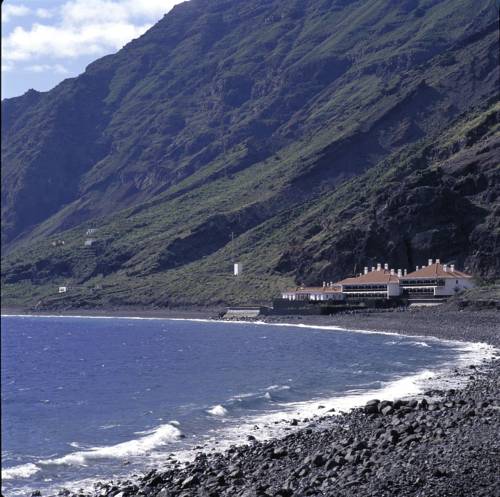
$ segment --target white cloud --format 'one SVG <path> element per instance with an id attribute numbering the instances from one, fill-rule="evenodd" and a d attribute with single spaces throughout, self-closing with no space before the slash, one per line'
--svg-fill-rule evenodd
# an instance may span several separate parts
<path id="1" fill-rule="evenodd" d="M 65 3 L 62 7 L 62 16 L 65 23 L 74 24 L 79 24 L 88 22 L 111 21 L 130 21 L 135 18 L 145 18 L 149 20 L 156 20 L 169 11 L 175 4 L 180 3 L 179 0 L 123 0 L 119 1 L 113 0 L 72 0 Z"/>
<path id="2" fill-rule="evenodd" d="M 6 23 L 12 20 L 12 18 L 25 16 L 30 14 L 30 9 L 23 5 L 13 5 L 9 4 L 2 7 L 2 22 Z"/>
<path id="3" fill-rule="evenodd" d="M 118 22 L 108 22 L 96 24 L 89 24 L 75 28 L 35 24 L 28 30 L 17 26 L 6 38 L 3 42 L 3 59 L 10 61 L 22 61 L 35 60 L 40 57 L 45 58 L 73 58 L 83 55 L 97 55 L 121 48 L 125 43 L 138 36 L 148 29 L 150 25 L 136 26 L 128 23 Z"/>
<path id="4" fill-rule="evenodd" d="M 44 19 L 48 19 L 53 17 L 54 14 L 53 13 L 51 10 L 43 8 L 38 8 L 35 13 L 37 17 Z"/>
<path id="5" fill-rule="evenodd" d="M 156 21 L 180 0 L 71 0 L 64 2 L 58 12 L 59 16 L 56 22 L 35 22 L 29 29 L 18 25 L 2 39 L 3 50 L 2 59 L 9 62 L 20 61 L 33 61 L 40 65 L 46 64 L 47 59 L 57 59 L 74 58 L 85 55 L 102 55 L 118 49 L 131 40 L 141 35 Z M 44 9 L 38 9 L 34 14 L 48 20 L 53 13 Z"/>
<path id="6" fill-rule="evenodd" d="M 8 72 L 12 72 L 12 71 L 14 68 L 12 63 L 2 60 L 1 65 L 1 71 L 6 73 Z"/>
<path id="7" fill-rule="evenodd" d="M 63 25 L 68 26 L 77 26 L 91 23 L 116 22 L 120 22 L 127 21 L 129 17 L 123 3 L 109 0 L 73 0 L 65 3 L 62 7 L 62 11 Z"/>
<path id="8" fill-rule="evenodd" d="M 36 65 L 27 66 L 23 69 L 30 72 L 39 73 L 53 72 L 59 74 L 68 74 L 69 71 L 61 64 L 34 64 Z"/>

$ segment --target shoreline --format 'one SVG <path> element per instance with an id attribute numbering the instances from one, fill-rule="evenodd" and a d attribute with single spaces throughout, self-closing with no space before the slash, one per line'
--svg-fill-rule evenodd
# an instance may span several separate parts
<path id="1" fill-rule="evenodd" d="M 433 308 L 408 309 L 403 311 L 359 313 L 340 313 L 329 316 L 311 315 L 283 315 L 261 316 L 257 318 L 235 320 L 218 318 L 220 308 L 141 309 L 94 309 L 35 311 L 31 309 L 6 307 L 1 309 L 1 316 L 64 317 L 91 317 L 128 319 L 179 319 L 205 321 L 218 321 L 228 323 L 256 323 L 310 327 L 337 327 L 351 331 L 360 331 L 415 336 L 430 337 L 467 342 L 484 342 L 500 348 L 500 333 L 493 333 L 498 326 L 497 322 L 500 318 L 500 312 L 496 310 L 456 310 Z"/>
<path id="2" fill-rule="evenodd" d="M 377 404 L 377 411 L 370 414 L 364 408 L 356 408 L 347 413 L 334 416 L 313 417 L 310 424 L 299 428 L 282 438 L 276 438 L 231 448 L 225 453 L 198 454 L 195 460 L 185 465 L 180 463 L 167 470 L 152 470 L 142 478 L 115 483 L 96 483 L 95 491 L 84 495 L 112 497 L 122 492 L 121 497 L 128 497 L 143 491 L 152 496 L 255 496 L 336 495 L 349 497 L 356 495 L 446 495 L 447 489 L 456 488 L 454 495 L 492 495 L 499 490 L 488 458 L 480 457 L 481 464 L 472 464 L 471 481 L 478 478 L 487 485 L 465 485 L 459 474 L 445 469 L 452 459 L 465 461 L 456 446 L 459 441 L 469 444 L 477 452 L 489 446 L 489 454 L 500 454 L 498 435 L 498 376 L 500 361 L 493 357 L 488 363 L 455 369 L 454 377 L 460 382 L 467 380 L 465 386 L 447 391 L 432 389 L 423 395 L 410 395 L 402 405 L 388 401 Z M 381 313 L 377 315 L 317 316 L 298 318 L 260 320 L 262 324 L 328 328 L 336 327 L 352 331 L 384 333 L 375 329 L 385 324 L 385 333 L 456 341 L 477 344 L 479 338 L 499 351 L 498 312 L 432 312 Z M 409 485 L 404 465 L 408 456 L 412 459 L 413 452 L 419 453 L 424 446 L 428 448 L 434 465 L 442 466 L 438 473 L 430 468 L 419 467 L 417 459 L 412 464 L 418 483 Z M 134 312 L 134 316 L 96 316 L 105 317 L 179 319 L 208 319 L 192 316 L 187 317 L 159 316 Z M 385 488 L 377 486 L 377 482 L 391 477 L 397 481 Z M 420 433 L 419 429 L 437 421 L 437 425 Z M 398 426 L 403 423 L 408 431 L 400 434 Z M 402 473 L 396 477 L 392 469 L 396 466 Z M 433 334 L 428 331 L 430 320 L 434 325 Z M 426 440 L 426 431 L 433 434 L 432 439 Z M 440 417 L 451 420 L 448 427 Z M 477 434 L 476 438 L 470 436 L 471 429 Z M 459 327 L 469 331 L 466 337 Z M 345 436 L 354 430 L 357 436 Z M 374 430 L 382 434 L 374 439 Z M 367 447 L 355 449 L 360 443 Z M 384 439 L 388 432 L 390 440 Z M 405 490 L 400 489 L 404 481 Z"/>
<path id="3" fill-rule="evenodd" d="M 70 312 L 56 314 L 47 312 L 41 314 L 6 312 L 2 312 L 1 317 L 65 318 L 92 319 L 155 320 L 187 321 L 208 323 L 241 324 L 283 327 L 293 327 L 305 329 L 311 329 L 334 332 L 339 331 L 366 334 L 376 334 L 389 336 L 428 339 L 473 346 L 487 346 L 497 349 L 500 345 L 500 337 L 489 335 L 490 340 L 482 341 L 477 341 L 477 336 L 473 342 L 470 337 L 461 335 L 457 336 L 451 336 L 447 334 L 438 337 L 439 333 L 417 333 L 413 330 L 408 330 L 399 326 L 391 331 L 378 329 L 365 323 L 355 323 L 353 328 L 350 322 L 339 323 L 323 316 L 286 316 L 284 322 L 275 316 L 240 320 L 209 317 L 204 313 L 197 314 L 187 311 L 183 313 L 174 313 L 167 315 L 153 314 L 146 312 L 117 313 L 117 315 L 104 311 L 100 313 L 90 311 L 85 314 Z M 386 319 L 386 315 L 378 315 L 377 323 Z M 373 323 L 373 314 L 371 319 L 368 323 Z M 428 310 L 424 315 L 428 318 Z M 493 315 L 496 319 L 496 310 Z M 485 311 L 480 311 L 483 316 Z M 354 317 L 359 319 L 359 314 Z"/>
<path id="4" fill-rule="evenodd" d="M 59 316 L 64 317 L 91 317 L 114 318 L 132 318 L 185 319 L 210 318 L 218 315 L 219 309 L 212 308 L 166 309 L 135 309 L 131 308 L 123 309 L 87 309 L 65 310 L 54 310 L 34 311 L 33 309 L 21 308 L 5 307 L 1 309 L 1 316 L 32 316 L 36 317 L 51 316 L 55 317 Z"/>

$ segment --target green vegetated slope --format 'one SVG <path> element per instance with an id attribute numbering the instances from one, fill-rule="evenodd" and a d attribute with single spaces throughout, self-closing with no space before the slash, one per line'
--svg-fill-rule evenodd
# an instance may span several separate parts
<path id="1" fill-rule="evenodd" d="M 383 258 L 395 266 L 410 267 L 434 256 L 464 264 L 483 278 L 494 278 L 499 270 L 497 205 L 498 165 L 498 108 L 494 105 L 498 80 L 496 17 L 491 2 L 413 1 L 394 2 L 296 1 L 227 2 L 194 0 L 177 7 L 147 33 L 116 54 L 92 63 L 84 74 L 44 94 L 29 92 L 22 97 L 2 102 L 2 209 L 4 253 L 2 269 L 4 303 L 56 307 L 79 306 L 217 304 L 224 302 L 258 302 L 277 294 L 284 285 L 337 279 Z M 237 259 L 245 264 L 243 277 L 232 278 L 232 262 Z M 84 247 L 86 229 L 97 228 L 92 247 Z M 53 295 L 58 284 L 71 287 L 67 295 Z"/>
<path id="2" fill-rule="evenodd" d="M 197 230 L 188 230 L 175 239 L 160 230 L 171 206 L 167 203 L 148 206 L 136 214 L 131 208 L 108 222 L 98 223 L 97 241 L 90 249 L 83 246 L 84 230 L 80 228 L 64 233 L 65 246 L 53 247 L 41 242 L 9 256 L 4 275 L 4 300 L 13 303 L 42 302 L 41 307 L 53 308 L 138 305 L 143 306 L 218 304 L 229 302 L 261 302 L 277 294 L 282 288 L 295 282 L 313 283 L 334 280 L 380 262 L 390 261 L 395 267 L 409 268 L 426 260 L 429 254 L 463 265 L 487 279 L 496 279 L 500 270 L 500 166 L 498 160 L 500 149 L 499 104 L 493 104 L 482 111 L 459 119 L 456 124 L 432 140 L 425 140 L 393 155 L 362 175 L 343 182 L 335 190 L 319 194 L 312 200 L 283 211 L 241 234 L 233 242 L 189 262 L 163 267 L 175 251 L 172 245 L 185 243 L 185 251 L 203 252 L 218 233 L 222 221 L 215 219 Z M 231 262 L 236 259 L 244 264 L 244 274 L 237 278 L 231 275 Z M 70 284 L 69 293 L 62 295 L 55 295 L 56 284 Z M 174 209 L 183 213 L 182 202 Z"/>

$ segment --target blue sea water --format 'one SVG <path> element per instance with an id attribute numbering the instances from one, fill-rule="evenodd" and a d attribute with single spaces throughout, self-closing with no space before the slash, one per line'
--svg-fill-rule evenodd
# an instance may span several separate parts
<path id="1" fill-rule="evenodd" d="M 41 489 L 44 495 L 56 494 L 63 486 L 79 488 L 99 479 L 122 478 L 166 463 L 169 453 L 183 459 L 201 448 L 215 450 L 233 442 L 244 443 L 248 432 L 259 438 L 280 435 L 286 427 L 278 420 L 321 414 L 320 403 L 326 407 L 347 408 L 383 391 L 384 398 L 418 392 L 418 380 L 430 376 L 429 372 L 453 363 L 464 355 L 464 346 L 455 343 L 393 335 L 356 333 L 347 331 L 256 324 L 119 318 L 33 317 L 2 317 L 2 491 L 5 496 L 28 495 L 34 489 Z"/>

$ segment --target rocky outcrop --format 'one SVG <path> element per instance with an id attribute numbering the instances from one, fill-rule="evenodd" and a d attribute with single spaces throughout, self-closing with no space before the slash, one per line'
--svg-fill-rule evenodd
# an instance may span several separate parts
<path id="1" fill-rule="evenodd" d="M 338 279 L 346 275 L 345 268 L 351 268 L 354 273 L 361 271 L 364 266 L 372 266 L 379 262 L 389 262 L 391 267 L 412 269 L 430 258 L 439 257 L 443 260 L 452 262 L 472 273 L 485 279 L 495 279 L 500 273 L 500 248 L 497 200 L 500 194 L 500 172 L 498 168 L 498 158 L 500 151 L 500 139 L 493 124 L 498 121 L 498 111 L 488 112 L 479 126 L 470 130 L 461 145 L 455 144 L 448 149 L 439 147 L 426 150 L 416 171 L 386 179 L 386 187 L 382 184 L 375 192 L 365 195 L 362 203 L 354 202 L 334 218 L 322 218 L 322 225 L 311 234 L 313 239 L 285 251 L 275 269 L 283 273 L 296 271 L 296 282 L 313 283 Z M 340 229 L 343 223 L 348 223 L 349 229 Z"/>

